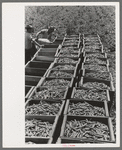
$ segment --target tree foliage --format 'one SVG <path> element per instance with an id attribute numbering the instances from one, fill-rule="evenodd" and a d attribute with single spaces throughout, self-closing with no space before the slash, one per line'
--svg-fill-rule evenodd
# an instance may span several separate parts
<path id="1" fill-rule="evenodd" d="M 97 33 L 100 35 L 102 42 L 106 48 L 110 51 L 114 51 L 115 49 L 115 7 L 113 6 L 26 6 L 25 9 L 25 24 L 33 24 L 35 31 L 33 32 L 37 33 L 38 31 L 51 25 L 55 26 L 59 31 L 58 35 L 60 36 L 58 37 L 64 36 L 65 32 L 68 30 L 72 31 L 72 33 L 76 34 L 80 32 L 82 34 L 87 33 L 92 34 Z"/>

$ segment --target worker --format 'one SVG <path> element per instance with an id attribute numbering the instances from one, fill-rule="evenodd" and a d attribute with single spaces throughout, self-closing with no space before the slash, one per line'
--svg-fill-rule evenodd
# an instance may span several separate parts
<path id="1" fill-rule="evenodd" d="M 34 30 L 34 28 L 30 25 L 28 25 L 24 28 L 26 29 L 25 36 L 25 64 L 29 61 L 30 61 L 36 51 L 35 44 L 39 46 L 40 48 L 41 46 L 41 45 L 37 43 L 35 39 L 33 38 L 32 37 L 32 33 Z"/>
<path id="2" fill-rule="evenodd" d="M 50 40 L 52 40 L 52 36 L 55 34 L 53 34 L 55 30 L 56 32 L 56 28 L 53 26 L 51 26 L 47 29 L 43 29 L 36 34 L 37 41 L 41 44 L 50 44 L 54 42 L 57 38 L 57 37 L 56 35 L 53 41 Z M 40 38 L 39 39 L 39 37 L 40 37 Z"/>

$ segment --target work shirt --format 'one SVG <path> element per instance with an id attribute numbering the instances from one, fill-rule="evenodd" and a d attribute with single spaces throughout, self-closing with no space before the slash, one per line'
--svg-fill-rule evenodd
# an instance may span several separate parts
<path id="1" fill-rule="evenodd" d="M 25 32 L 25 49 L 31 49 L 32 48 L 32 44 L 31 39 L 32 39 L 31 34 L 32 33 Z"/>

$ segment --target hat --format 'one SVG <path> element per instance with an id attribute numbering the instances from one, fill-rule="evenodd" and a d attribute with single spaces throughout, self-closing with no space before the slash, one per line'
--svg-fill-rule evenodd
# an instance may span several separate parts
<path id="1" fill-rule="evenodd" d="M 33 29 L 32 25 L 28 25 L 24 28 L 29 29 Z"/>

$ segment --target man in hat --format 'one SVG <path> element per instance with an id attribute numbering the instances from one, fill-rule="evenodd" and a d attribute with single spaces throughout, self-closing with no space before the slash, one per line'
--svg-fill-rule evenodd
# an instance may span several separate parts
<path id="1" fill-rule="evenodd" d="M 35 45 L 33 44 L 39 45 L 37 46 L 41 47 L 41 45 L 37 43 L 35 39 L 32 38 L 32 35 L 31 35 L 34 30 L 34 28 L 30 25 L 28 25 L 24 28 L 26 29 L 25 36 L 25 64 L 32 59 L 30 58 L 33 57 L 33 56 L 36 51 Z"/>
<path id="2" fill-rule="evenodd" d="M 56 35 L 53 41 L 50 41 L 53 39 L 51 39 L 53 35 L 53 32 L 56 31 L 55 27 L 53 26 L 51 26 L 47 29 L 43 29 L 36 34 L 37 40 L 39 43 L 44 44 L 48 44 L 46 43 L 50 44 L 53 43 L 56 39 L 57 38 Z"/>

